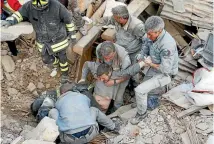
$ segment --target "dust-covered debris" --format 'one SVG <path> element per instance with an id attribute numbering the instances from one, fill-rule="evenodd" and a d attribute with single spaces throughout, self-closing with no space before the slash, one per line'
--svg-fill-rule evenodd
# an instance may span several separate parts
<path id="1" fill-rule="evenodd" d="M 19 51 L 18 56 L 11 56 L 7 45 L 4 41 L 1 44 L 1 51 L 4 56 L 2 56 L 3 60 L 1 70 L 1 104 L 2 108 L 1 123 L 1 138 L 2 144 L 9 144 L 15 139 L 21 135 L 24 135 L 25 131 L 29 131 L 24 127 L 31 126 L 36 127 L 37 123 L 34 117 L 30 113 L 30 105 L 36 97 L 37 97 L 44 91 L 50 89 L 55 89 L 55 87 L 59 85 L 60 75 L 51 79 L 49 75 L 51 71 L 42 61 L 41 57 L 37 50 L 34 46 L 27 48 L 20 43 L 17 46 Z M 75 75 L 75 67 L 73 71 L 71 65 L 70 67 L 71 73 L 68 75 Z M 9 62 L 7 61 L 9 58 Z"/>

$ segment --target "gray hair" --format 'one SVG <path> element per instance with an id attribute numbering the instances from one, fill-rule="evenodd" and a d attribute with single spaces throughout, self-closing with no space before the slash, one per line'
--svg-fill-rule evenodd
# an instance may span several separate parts
<path id="1" fill-rule="evenodd" d="M 109 41 L 106 41 L 102 43 L 100 49 L 100 54 L 103 56 L 108 56 L 110 53 L 115 52 L 115 47 L 113 43 Z"/>
<path id="2" fill-rule="evenodd" d="M 128 19 L 129 17 L 129 12 L 127 8 L 127 6 L 122 5 L 118 5 L 120 6 L 117 6 L 113 8 L 112 7 L 112 11 L 113 15 L 116 15 L 125 19 Z"/>
<path id="3" fill-rule="evenodd" d="M 164 29 L 165 25 L 163 19 L 161 17 L 157 16 L 152 16 L 148 18 L 145 23 L 145 31 L 148 32 L 150 30 L 154 32 L 156 32 L 160 30 Z"/>
<path id="4" fill-rule="evenodd" d="M 98 77 L 104 75 L 102 74 L 108 75 L 111 71 L 112 73 L 112 67 L 107 64 L 103 63 L 102 63 L 98 66 L 97 71 L 97 75 Z"/>

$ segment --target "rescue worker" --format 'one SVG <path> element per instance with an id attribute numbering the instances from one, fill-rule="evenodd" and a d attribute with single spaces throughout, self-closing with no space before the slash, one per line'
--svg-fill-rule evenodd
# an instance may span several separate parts
<path id="1" fill-rule="evenodd" d="M 134 63 L 136 59 L 135 60 L 135 56 L 139 53 L 141 49 L 142 42 L 141 40 L 145 32 L 144 31 L 144 24 L 142 21 L 135 17 L 129 14 L 127 7 L 128 6 L 124 6 L 120 5 L 113 8 L 112 9 L 113 16 L 109 17 L 103 17 L 99 22 L 99 24 L 104 25 L 115 25 L 115 28 L 117 32 L 115 36 L 115 43 L 125 48 L 129 55 L 132 63 Z"/>
<path id="2" fill-rule="evenodd" d="M 160 88 L 165 88 L 165 86 L 171 82 L 171 77 L 173 77 L 177 74 L 178 70 L 178 53 L 176 43 L 174 39 L 164 28 L 165 25 L 163 19 L 157 16 L 151 16 L 146 20 L 145 25 L 145 30 L 147 34 L 147 38 L 143 38 L 143 42 L 141 54 L 137 56 L 138 60 L 142 60 L 150 67 L 145 76 L 142 83 L 135 88 L 135 92 L 137 107 L 137 113 L 136 115 L 131 121 L 132 124 L 136 124 L 140 122 L 142 119 L 146 117 L 147 113 L 147 101 L 148 93 L 152 91 L 152 90 L 156 90 Z"/>
<path id="3" fill-rule="evenodd" d="M 84 83 L 75 84 L 73 83 L 67 83 L 60 86 L 60 87 L 53 90 L 44 91 L 38 98 L 34 100 L 30 107 L 31 107 L 31 111 L 32 113 L 35 117 L 38 122 L 42 120 L 45 116 L 48 116 L 49 110 L 53 108 L 57 100 L 60 96 L 61 95 L 69 91 L 77 92 L 85 95 L 90 99 L 91 103 L 90 103 L 92 107 L 96 107 L 96 108 L 100 109 L 99 105 L 94 98 L 91 93 L 88 89 L 88 84 Z"/>
<path id="4" fill-rule="evenodd" d="M 90 100 L 86 95 L 76 92 L 69 91 L 60 96 L 55 104 L 55 108 L 51 109 L 49 113 L 49 117 L 55 119 L 57 124 L 59 128 L 61 144 L 84 144 L 90 142 L 93 138 L 99 134 L 99 128 L 98 124 L 99 124 L 105 127 L 110 130 L 112 130 L 118 133 L 120 129 L 120 126 L 118 122 L 114 122 L 98 109 L 90 106 Z"/>
<path id="5" fill-rule="evenodd" d="M 68 11 L 62 4 L 57 1 L 53 0 L 33 0 L 26 3 L 17 11 L 13 15 L 9 17 L 4 21 L 1 21 L 1 26 L 7 27 L 18 23 L 24 20 L 28 20 L 32 24 L 34 29 L 36 33 L 36 45 L 38 49 L 41 53 L 43 62 L 46 64 L 53 64 L 55 68 L 59 65 L 62 73 L 61 82 L 64 83 L 68 80 L 68 69 L 69 71 L 68 64 L 66 54 L 66 50 L 69 45 L 69 39 L 72 43 L 72 44 L 76 42 L 76 30 L 75 26 L 72 21 L 72 17 Z"/>
<path id="6" fill-rule="evenodd" d="M 123 103 L 123 95 L 125 91 L 125 89 L 128 83 L 129 77 L 116 77 L 112 76 L 111 78 L 112 80 L 107 81 L 109 82 L 105 82 L 98 80 L 96 81 L 95 86 L 94 93 L 94 97 L 104 110 L 104 111 L 107 110 L 112 99 L 115 100 L 114 103 L 114 109 L 116 109 L 120 107 Z M 97 58 L 99 62 L 108 64 L 109 65 L 113 68 L 113 71 L 118 71 L 123 70 L 130 66 L 131 62 L 128 54 L 124 48 L 116 44 L 109 41 L 105 41 L 97 46 L 96 50 Z M 96 63 L 90 62 L 86 62 L 83 67 L 82 72 L 82 77 L 80 81 L 85 81 L 88 73 L 90 71 L 93 73 L 95 78 L 98 65 Z M 116 84 L 114 83 L 114 79 L 117 79 L 118 83 Z"/>

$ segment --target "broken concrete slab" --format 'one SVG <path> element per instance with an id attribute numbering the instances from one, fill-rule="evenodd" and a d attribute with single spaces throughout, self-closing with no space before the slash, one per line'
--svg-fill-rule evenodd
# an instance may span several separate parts
<path id="1" fill-rule="evenodd" d="M 214 113 L 209 110 L 205 109 L 201 109 L 200 111 L 199 109 L 200 114 L 206 116 L 207 116 L 214 115 L 212 114 Z"/>
<path id="2" fill-rule="evenodd" d="M 1 28 L 1 32 L 0 37 L 1 41 L 9 41 L 14 40 L 20 36 L 22 34 L 31 34 L 33 31 L 32 23 L 31 25 L 29 22 L 21 22 L 21 23 L 14 25 L 16 26 L 11 26 L 7 28 Z"/>
<path id="3" fill-rule="evenodd" d="M 192 106 L 192 107 L 179 113 L 177 116 L 178 118 L 182 118 L 186 116 L 190 115 L 208 106 Z"/>
<path id="4" fill-rule="evenodd" d="M 122 114 L 132 109 L 131 104 L 127 105 L 126 105 L 119 108 L 113 113 L 107 116 L 110 118 L 112 118 Z"/>
<path id="5" fill-rule="evenodd" d="M 30 69 L 36 72 L 37 72 L 37 68 L 36 63 L 31 63 Z"/>
<path id="6" fill-rule="evenodd" d="M 200 123 L 196 125 L 196 129 L 197 128 L 204 131 L 205 130 L 209 128 L 209 126 L 205 123 Z"/>
<path id="7" fill-rule="evenodd" d="M 56 144 L 54 142 L 50 142 L 37 140 L 27 140 L 22 143 L 23 144 Z"/>
<path id="8" fill-rule="evenodd" d="M 37 87 L 38 89 L 42 89 L 45 88 L 44 84 L 42 82 L 38 82 Z"/>
<path id="9" fill-rule="evenodd" d="M 156 134 L 152 139 L 153 139 L 153 143 L 156 144 L 160 144 L 163 138 L 163 135 Z"/>
<path id="10" fill-rule="evenodd" d="M 9 95 L 12 96 L 13 96 L 18 94 L 18 90 L 17 90 L 14 88 L 8 88 L 7 90 Z"/>
<path id="11" fill-rule="evenodd" d="M 182 139 L 183 144 L 191 144 L 191 141 L 190 140 L 187 132 L 186 132 L 184 133 L 183 133 L 180 135 Z"/>
<path id="12" fill-rule="evenodd" d="M 13 141 L 11 144 L 22 144 L 24 142 L 24 138 L 21 136 L 18 137 L 14 140 Z"/>
<path id="13" fill-rule="evenodd" d="M 27 139 L 40 140 L 44 141 L 53 142 L 55 141 L 59 134 L 58 127 L 55 120 L 48 117 L 46 117 L 42 119 L 35 129 L 34 129 L 29 133 L 27 135 Z"/>
<path id="14" fill-rule="evenodd" d="M 127 112 L 120 115 L 118 116 L 124 120 L 126 120 L 130 119 L 135 116 L 137 112 L 137 108 L 133 108 L 135 109 L 132 109 L 128 111 Z"/>
<path id="15" fill-rule="evenodd" d="M 27 89 L 31 92 L 33 92 L 36 88 L 36 87 L 31 81 L 27 87 Z"/>
<path id="16" fill-rule="evenodd" d="M 7 56 L 2 56 L 1 59 L 2 66 L 5 71 L 8 72 L 13 72 L 15 69 L 15 64 L 11 56 L 5 55 Z"/>

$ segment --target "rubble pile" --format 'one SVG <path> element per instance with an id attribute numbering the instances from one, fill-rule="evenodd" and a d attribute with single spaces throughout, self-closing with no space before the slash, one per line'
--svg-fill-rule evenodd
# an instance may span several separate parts
<path id="1" fill-rule="evenodd" d="M 19 136 L 21 132 L 25 130 L 25 125 L 36 126 L 36 122 L 35 118 L 31 114 L 30 109 L 30 105 L 37 96 L 42 92 L 46 90 L 56 88 L 59 84 L 59 80 L 60 75 L 53 78 L 49 76 L 51 71 L 43 62 L 36 48 L 33 47 L 33 45 L 30 47 L 23 46 L 22 42 L 17 45 L 18 50 L 19 52 L 18 56 L 12 56 L 6 43 L 2 42 L 1 45 L 1 90 L 1 111 L 3 112 L 1 115 L 1 124 L 2 136 L 1 142 L 4 144 L 10 144 L 13 140 Z M 70 74 L 71 79 L 74 75 L 75 69 L 73 69 Z"/>
<path id="2" fill-rule="evenodd" d="M 184 89 L 171 93 L 170 90 L 174 87 L 189 84 L 193 85 L 193 75 L 198 68 L 207 65 L 203 54 L 203 50 L 212 32 L 212 23 L 210 22 L 213 18 L 210 14 L 211 4 L 214 3 L 209 0 L 202 2 L 198 0 L 188 1 L 178 1 L 178 5 L 176 5 L 176 0 L 166 0 L 165 3 L 161 0 L 120 0 L 116 1 L 126 3 L 131 14 L 140 18 L 144 21 L 151 14 L 163 16 L 166 30 L 170 33 L 177 43 L 179 54 L 179 72 L 173 79 L 172 83 L 168 87 L 168 93 L 162 97 L 161 102 L 159 107 L 148 112 L 148 116 L 137 125 L 131 125 L 129 121 L 137 112 L 137 108 L 132 108 L 130 103 L 135 102 L 134 93 L 126 93 L 125 105 L 120 108 L 115 112 L 107 117 L 120 119 L 122 127 L 119 135 L 103 132 L 90 143 L 93 144 L 186 144 L 204 144 L 208 141 L 212 141 L 213 137 L 213 104 L 199 105 L 195 105 L 187 101 Z M 50 76 L 51 71 L 50 67 L 44 64 L 40 55 L 34 44 L 34 38 L 29 35 L 21 36 L 17 39 L 18 56 L 12 56 L 6 43 L 1 41 L 1 130 L 1 137 L 0 142 L 3 144 L 54 144 L 59 132 L 54 120 L 46 117 L 38 124 L 30 111 L 30 104 L 44 91 L 56 88 L 59 84 L 60 72 L 54 77 Z M 84 62 L 92 59 L 91 57 L 94 45 L 104 40 L 113 40 L 115 29 L 111 27 L 101 27 L 92 23 L 87 25 L 88 35 L 77 34 L 77 42 L 73 47 L 68 49 L 68 58 L 71 63 L 70 67 L 69 78 L 74 81 L 79 80 Z M 105 13 L 110 12 L 108 4 L 115 3 L 115 0 L 79 0 L 78 3 L 82 13 L 84 13 L 95 22 L 99 20 Z M 197 29 L 197 32 L 189 32 L 189 26 L 194 27 L 191 29 Z M 154 6 L 153 1 L 160 5 L 158 9 Z M 202 48 L 197 50 L 196 46 L 203 44 Z M 178 10 L 183 10 L 183 12 L 178 12 Z M 191 40 L 186 41 L 186 37 Z M 197 58 L 198 54 L 201 59 Z"/>
<path id="3" fill-rule="evenodd" d="M 107 136 L 108 138 L 108 143 L 111 144 L 122 144 L 126 143 L 131 144 L 163 144 L 170 143 L 183 144 L 182 136 L 181 135 L 187 131 L 187 128 L 184 122 L 185 121 L 192 123 L 194 123 L 194 126 L 196 130 L 199 143 L 200 144 L 205 144 L 207 140 L 209 135 L 211 135 L 213 126 L 213 119 L 212 117 L 213 113 L 208 110 L 202 110 L 205 111 L 209 111 L 208 115 L 206 115 L 202 113 L 198 113 L 191 116 L 189 116 L 183 119 L 179 119 L 177 118 L 177 114 L 181 112 L 181 108 L 173 104 L 163 100 L 161 106 L 149 112 L 148 116 L 136 126 L 132 125 L 129 123 L 124 127 L 120 130 L 120 135 L 115 137 Z M 126 121 L 126 117 L 121 118 Z M 129 115 L 131 110 L 123 114 L 128 113 L 129 113 Z M 134 116 L 135 112 L 132 112 Z"/>

